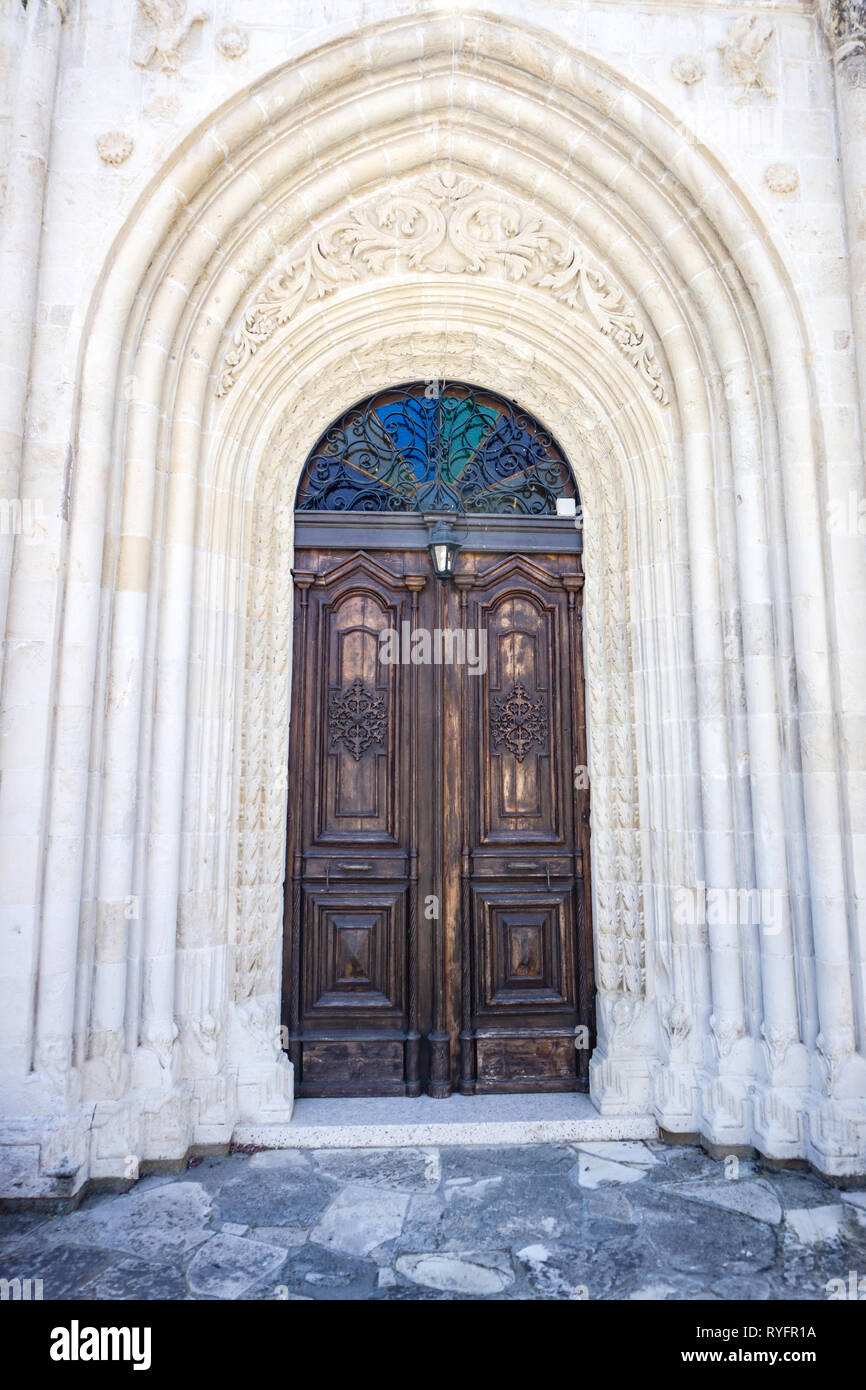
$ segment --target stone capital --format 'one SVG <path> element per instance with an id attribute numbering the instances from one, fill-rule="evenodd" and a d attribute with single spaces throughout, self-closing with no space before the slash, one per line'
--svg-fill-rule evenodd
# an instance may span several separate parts
<path id="1" fill-rule="evenodd" d="M 866 51 L 866 0 L 819 0 L 819 10 L 824 31 L 835 61 L 839 62 L 853 54 L 861 54 Z"/>

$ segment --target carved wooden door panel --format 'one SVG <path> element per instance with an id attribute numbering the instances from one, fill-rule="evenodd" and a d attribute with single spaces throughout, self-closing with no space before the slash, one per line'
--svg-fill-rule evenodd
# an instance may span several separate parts
<path id="1" fill-rule="evenodd" d="M 296 600 L 293 716 L 290 791 L 290 842 L 286 904 L 287 950 L 283 997 L 288 1003 L 290 1047 L 299 1094 L 416 1094 L 420 1092 L 417 984 L 419 811 L 411 790 L 416 777 L 418 729 L 410 711 L 417 702 L 417 669 L 380 661 L 380 633 L 412 621 L 426 579 L 389 568 L 386 559 L 359 553 L 335 564 L 337 557 L 307 552 L 295 577 Z"/>
<path id="2" fill-rule="evenodd" d="M 465 549 L 453 583 L 436 581 L 426 552 L 298 552 L 285 922 L 284 1012 L 298 1095 L 374 1095 L 586 1088 L 588 1049 L 576 1044 L 576 1030 L 592 1027 L 592 968 L 589 948 L 586 791 L 575 787 L 574 766 L 585 763 L 580 625 L 581 576 L 578 556 L 495 557 Z M 419 629 L 486 633 L 487 665 L 411 660 L 405 638 Z M 380 636 L 386 629 L 402 635 L 398 660 L 382 662 Z"/>
<path id="3" fill-rule="evenodd" d="M 487 633 L 487 673 L 481 678 L 464 677 L 465 792 L 463 801 L 462 954 L 471 964 L 461 983 L 461 1090 L 577 1090 L 586 1086 L 592 993 L 584 861 L 586 831 L 585 778 L 575 771 L 585 763 L 580 626 L 581 578 L 576 557 L 466 557 L 471 572 L 455 581 L 465 597 L 467 624 Z"/>

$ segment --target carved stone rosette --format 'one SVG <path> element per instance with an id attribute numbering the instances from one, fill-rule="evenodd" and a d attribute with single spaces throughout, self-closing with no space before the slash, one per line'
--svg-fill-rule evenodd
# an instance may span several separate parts
<path id="1" fill-rule="evenodd" d="M 799 186 L 799 175 L 796 169 L 791 165 L 779 163 L 771 165 L 765 173 L 765 184 L 772 192 L 782 195 L 787 195 L 796 191 Z"/>
<path id="2" fill-rule="evenodd" d="M 103 134 L 98 137 L 96 142 L 99 158 L 108 165 L 119 166 L 130 158 L 134 150 L 134 140 L 124 132 L 112 131 Z"/>
<path id="3" fill-rule="evenodd" d="M 682 55 L 673 62 L 671 69 L 671 74 L 675 80 L 686 86 L 694 85 L 701 81 L 705 74 L 703 65 L 699 58 L 692 55 Z"/>

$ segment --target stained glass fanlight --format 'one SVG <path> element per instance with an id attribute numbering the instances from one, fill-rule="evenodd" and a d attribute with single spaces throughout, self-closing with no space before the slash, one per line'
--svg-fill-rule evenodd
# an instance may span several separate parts
<path id="1" fill-rule="evenodd" d="M 456 382 L 417 382 L 376 393 L 351 408 L 322 435 L 306 461 L 295 505 L 299 511 L 422 513 L 453 512 L 504 515 L 555 515 L 558 497 L 578 500 L 571 472 L 555 440 L 533 417 L 496 393 Z"/>

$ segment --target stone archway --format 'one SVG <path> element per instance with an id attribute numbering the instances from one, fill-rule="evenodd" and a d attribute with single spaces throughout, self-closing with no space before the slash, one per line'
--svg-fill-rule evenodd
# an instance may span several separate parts
<path id="1" fill-rule="evenodd" d="M 592 1070 L 595 1103 L 610 1113 L 651 1109 L 662 1126 L 842 1170 L 857 1150 L 862 1086 L 847 903 L 854 900 L 846 777 L 836 763 L 834 734 L 850 714 L 832 676 L 820 478 L 803 329 L 780 261 L 744 197 L 661 109 L 597 64 L 513 25 L 454 17 L 385 24 L 274 74 L 211 121 L 163 173 L 115 248 L 91 313 L 79 399 L 76 492 L 57 703 L 61 722 L 95 677 L 100 715 L 86 727 L 99 753 L 89 780 L 87 737 L 56 776 L 81 784 L 80 819 L 52 827 L 46 879 L 84 904 L 78 936 L 46 927 L 44 987 L 34 1023 L 35 1068 L 48 1092 L 96 1110 L 90 1172 L 113 1176 L 123 1155 L 169 1156 L 230 1134 L 238 1119 L 288 1118 L 292 1083 L 276 1035 L 293 485 L 309 444 L 341 407 L 392 380 L 455 375 L 506 389 L 553 429 L 576 466 L 587 515 L 587 627 L 600 1039 Z M 780 891 L 779 931 L 676 921 L 675 896 L 702 883 L 726 891 Z M 423 178 L 444 173 L 472 186 L 456 194 L 446 237 L 425 249 L 400 220 Z M 383 245 L 370 238 L 370 208 L 395 200 Z M 128 900 L 143 904 L 124 950 L 117 949 Z"/>

